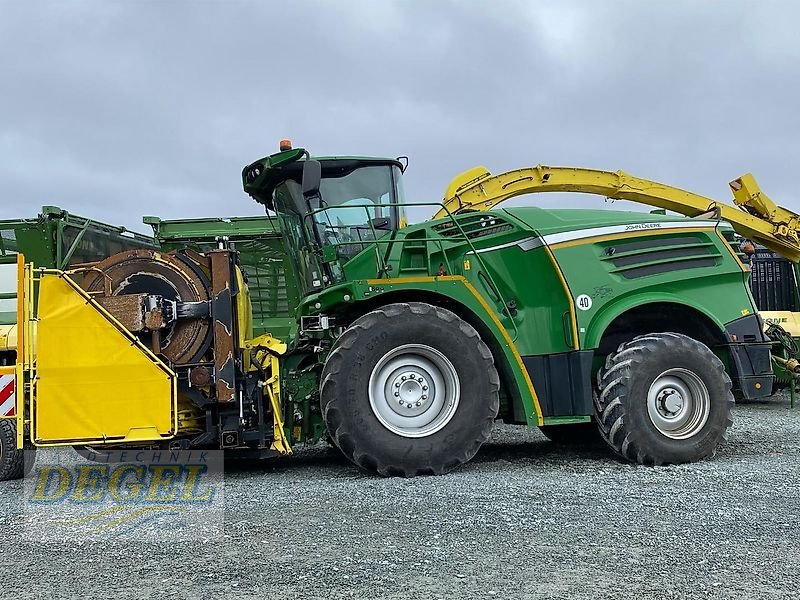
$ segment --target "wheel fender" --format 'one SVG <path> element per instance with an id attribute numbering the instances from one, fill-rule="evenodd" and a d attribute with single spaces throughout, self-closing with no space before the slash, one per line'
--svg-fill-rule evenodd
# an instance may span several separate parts
<path id="1" fill-rule="evenodd" d="M 474 326 L 478 325 L 492 336 L 498 351 L 493 353 L 496 363 L 504 363 L 512 379 L 507 383 L 515 386 L 529 425 L 541 425 L 545 422 L 536 391 L 514 342 L 490 304 L 472 284 L 464 276 L 440 276 L 414 279 L 380 280 L 371 280 L 356 286 L 354 290 L 354 297 L 363 297 L 370 294 L 374 305 L 380 298 L 380 303 L 422 301 L 450 308 Z"/>
<path id="2" fill-rule="evenodd" d="M 590 349 L 598 347 L 601 339 L 606 330 L 615 319 L 629 310 L 649 304 L 662 303 L 667 303 L 684 306 L 693 309 L 708 318 L 721 332 L 725 332 L 725 325 L 715 317 L 713 312 L 703 305 L 693 302 L 687 302 L 685 297 L 667 293 L 650 293 L 646 295 L 629 296 L 617 299 L 603 306 L 592 319 L 587 328 L 584 344 L 584 348 Z"/>

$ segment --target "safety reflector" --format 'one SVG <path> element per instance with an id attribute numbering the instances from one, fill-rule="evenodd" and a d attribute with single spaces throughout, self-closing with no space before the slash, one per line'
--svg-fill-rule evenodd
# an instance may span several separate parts
<path id="1" fill-rule="evenodd" d="M 11 417 L 15 416 L 15 376 L 12 374 L 0 374 L 0 417 Z"/>

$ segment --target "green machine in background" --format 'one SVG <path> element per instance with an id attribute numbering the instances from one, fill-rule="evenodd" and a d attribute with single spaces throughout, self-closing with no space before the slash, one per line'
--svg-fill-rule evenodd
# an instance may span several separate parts
<path id="1" fill-rule="evenodd" d="M 74 215 L 56 206 L 43 206 L 37 218 L 0 220 L 0 353 L 13 346 L 14 328 L 16 317 L 16 257 L 19 252 L 39 267 L 67 269 L 79 264 L 95 262 L 116 253 L 133 248 L 153 248 L 156 242 L 152 237 L 129 231 L 123 227 L 114 226 L 91 219 Z"/>

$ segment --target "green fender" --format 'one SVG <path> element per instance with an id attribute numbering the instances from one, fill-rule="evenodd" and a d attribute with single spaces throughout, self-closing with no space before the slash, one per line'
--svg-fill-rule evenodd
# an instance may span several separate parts
<path id="1" fill-rule="evenodd" d="M 478 319 L 494 338 L 494 345 L 501 349 L 502 357 L 495 356 L 495 360 L 503 360 L 512 376 L 522 402 L 528 425 L 542 425 L 544 421 L 536 392 L 520 355 L 509 333 L 500 321 L 500 317 L 478 290 L 464 276 L 448 276 L 361 280 L 354 281 L 325 290 L 308 298 L 300 310 L 305 314 L 323 313 L 344 302 L 350 303 L 368 301 L 372 306 L 384 295 L 386 303 L 405 301 L 406 293 L 412 298 L 422 292 L 438 296 L 451 305 L 454 301 Z"/>
<path id="2" fill-rule="evenodd" d="M 602 307 L 593 317 L 586 329 L 583 347 L 587 349 L 597 348 L 603 335 L 610 324 L 619 316 L 628 311 L 648 304 L 661 303 L 668 303 L 687 307 L 693 309 L 708 318 L 721 332 L 725 332 L 725 325 L 715 316 L 713 312 L 701 304 L 687 299 L 687 297 L 663 292 L 638 294 L 611 301 Z"/>

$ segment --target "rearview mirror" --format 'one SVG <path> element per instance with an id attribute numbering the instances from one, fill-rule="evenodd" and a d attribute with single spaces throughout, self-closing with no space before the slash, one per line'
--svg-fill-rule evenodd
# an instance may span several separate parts
<path id="1" fill-rule="evenodd" d="M 391 229 L 390 223 L 390 219 L 386 217 L 377 217 L 371 219 L 371 224 L 374 229 L 381 230 L 386 230 Z"/>
<path id="2" fill-rule="evenodd" d="M 307 160 L 303 162 L 302 181 L 302 194 L 306 199 L 318 196 L 321 180 L 321 164 L 319 161 L 311 160 Z"/>

